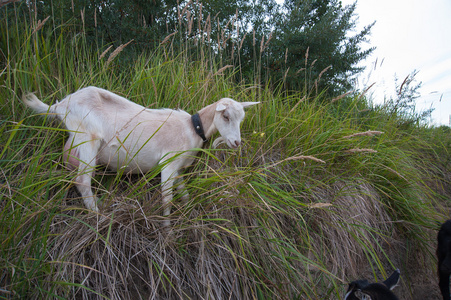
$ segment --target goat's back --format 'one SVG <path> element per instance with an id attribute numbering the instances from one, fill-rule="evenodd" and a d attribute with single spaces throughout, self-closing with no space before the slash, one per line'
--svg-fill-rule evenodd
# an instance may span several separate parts
<path id="1" fill-rule="evenodd" d="M 160 128 L 164 122 L 164 127 L 177 123 L 181 120 L 187 119 L 190 115 L 183 111 L 168 109 L 148 109 L 127 99 L 109 91 L 96 87 L 91 86 L 79 90 L 65 97 L 62 101 L 50 106 L 49 111 L 54 113 L 62 119 L 69 130 L 93 132 L 97 136 L 108 140 L 117 135 L 122 138 L 127 137 L 130 131 L 140 128 L 151 134 L 158 129 L 158 135 L 162 135 L 166 132 L 165 128 Z M 186 124 L 177 126 L 180 128 L 186 127 Z"/>
<path id="2" fill-rule="evenodd" d="M 81 112 L 80 113 L 88 112 L 92 113 L 94 112 L 107 113 L 111 111 L 119 111 L 123 113 L 131 113 L 145 110 L 144 107 L 116 94 L 98 87 L 90 86 L 79 90 L 67 96 L 60 102 L 52 106 L 58 114 L 65 114 L 69 111 L 73 113 Z"/>

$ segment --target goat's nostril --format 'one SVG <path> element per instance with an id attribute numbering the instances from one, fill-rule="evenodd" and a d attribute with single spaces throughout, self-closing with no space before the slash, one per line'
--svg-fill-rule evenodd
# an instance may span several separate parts
<path id="1" fill-rule="evenodd" d="M 241 143 L 238 139 L 237 141 L 236 139 L 235 144 L 237 147 L 240 146 Z"/>

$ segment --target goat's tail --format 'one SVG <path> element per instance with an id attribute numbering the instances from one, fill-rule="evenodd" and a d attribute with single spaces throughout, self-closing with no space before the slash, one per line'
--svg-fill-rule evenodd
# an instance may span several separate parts
<path id="1" fill-rule="evenodd" d="M 27 93 L 29 94 L 25 94 L 22 98 L 22 101 L 29 107 L 38 113 L 51 113 L 51 107 L 48 105 L 39 100 L 33 93 Z"/>

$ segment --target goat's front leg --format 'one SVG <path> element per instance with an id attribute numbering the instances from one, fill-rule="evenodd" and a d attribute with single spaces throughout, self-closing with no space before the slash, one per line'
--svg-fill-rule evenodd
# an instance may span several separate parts
<path id="1" fill-rule="evenodd" d="M 187 190 L 186 189 L 185 185 L 183 181 L 183 179 L 179 178 L 177 181 L 176 186 L 177 192 L 181 194 L 180 198 L 181 198 L 183 202 L 187 202 L 189 199 L 189 194 Z"/>
<path id="2" fill-rule="evenodd" d="M 79 174 L 75 179 L 76 186 L 82 196 L 84 204 L 86 208 L 95 212 L 98 212 L 97 201 L 98 199 L 94 195 L 91 188 L 91 180 L 93 172 L 92 170 L 92 172 Z"/>
<path id="3" fill-rule="evenodd" d="M 173 194 L 174 176 L 177 176 L 177 172 L 167 166 L 167 167 L 163 169 L 161 173 L 162 191 L 162 203 L 164 211 L 162 215 L 166 217 L 170 215 L 171 207 L 171 203 L 173 198 Z M 169 220 L 165 220 L 163 224 L 165 225 L 163 226 L 167 226 L 171 225 Z"/>
<path id="4" fill-rule="evenodd" d="M 78 190 L 81 194 L 86 208 L 98 212 L 97 199 L 94 195 L 91 188 L 91 180 L 94 173 L 94 169 L 96 165 L 96 158 L 98 150 L 100 146 L 100 141 L 96 140 L 97 139 L 87 140 L 86 134 L 77 134 L 74 139 L 70 139 L 64 148 L 69 151 L 67 163 L 72 167 L 78 167 L 78 173 L 75 179 L 75 183 Z"/>

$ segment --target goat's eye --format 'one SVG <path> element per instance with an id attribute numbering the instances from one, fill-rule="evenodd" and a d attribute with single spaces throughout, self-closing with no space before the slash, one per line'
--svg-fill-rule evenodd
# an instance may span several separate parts
<path id="1" fill-rule="evenodd" d="M 226 121 L 229 121 L 229 117 L 224 115 L 225 116 L 223 116 Z"/>

